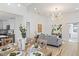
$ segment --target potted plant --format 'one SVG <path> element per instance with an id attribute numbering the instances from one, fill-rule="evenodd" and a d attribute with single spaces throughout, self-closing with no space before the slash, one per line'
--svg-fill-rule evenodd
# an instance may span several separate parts
<path id="1" fill-rule="evenodd" d="M 24 29 L 26 28 L 22 26 L 22 23 L 19 28 L 22 36 L 22 38 L 26 38 L 26 31 L 28 30 Z"/>
<path id="2" fill-rule="evenodd" d="M 22 23 L 19 28 L 19 29 L 21 33 L 22 38 L 23 39 L 19 40 L 19 46 L 20 44 L 19 49 L 20 50 L 24 50 L 25 49 L 26 37 L 26 31 L 27 31 L 25 27 L 23 25 L 22 27 Z"/>

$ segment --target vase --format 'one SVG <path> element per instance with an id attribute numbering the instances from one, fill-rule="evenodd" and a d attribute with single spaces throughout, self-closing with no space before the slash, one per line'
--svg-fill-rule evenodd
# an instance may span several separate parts
<path id="1" fill-rule="evenodd" d="M 26 38 L 26 33 L 22 33 L 21 32 L 22 38 Z"/>
<path id="2" fill-rule="evenodd" d="M 19 50 L 22 51 L 20 50 L 25 50 L 25 38 L 23 38 L 19 40 Z"/>
<path id="3" fill-rule="evenodd" d="M 25 48 L 25 38 L 22 38 L 22 49 L 24 52 Z"/>
<path id="4" fill-rule="evenodd" d="M 20 53 L 23 55 L 24 54 L 25 46 L 25 38 L 23 38 L 19 40 L 19 47 L 18 45 Z"/>

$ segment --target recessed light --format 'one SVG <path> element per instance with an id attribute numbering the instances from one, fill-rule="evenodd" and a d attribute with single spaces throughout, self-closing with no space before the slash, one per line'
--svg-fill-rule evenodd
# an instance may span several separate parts
<path id="1" fill-rule="evenodd" d="M 7 4 L 10 5 L 10 3 Z"/>
<path id="2" fill-rule="evenodd" d="M 77 10 L 79 10 L 79 8 L 74 8 Z"/>
<path id="3" fill-rule="evenodd" d="M 34 10 L 37 10 L 37 8 L 34 8 Z"/>
<path id="4" fill-rule="evenodd" d="M 18 4 L 18 7 L 22 6 L 20 5 L 22 4 Z"/>

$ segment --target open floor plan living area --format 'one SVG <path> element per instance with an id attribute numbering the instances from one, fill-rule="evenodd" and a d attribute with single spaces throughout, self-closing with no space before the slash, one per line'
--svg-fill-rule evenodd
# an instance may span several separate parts
<path id="1" fill-rule="evenodd" d="M 79 56 L 79 3 L 0 3 L 0 56 Z"/>

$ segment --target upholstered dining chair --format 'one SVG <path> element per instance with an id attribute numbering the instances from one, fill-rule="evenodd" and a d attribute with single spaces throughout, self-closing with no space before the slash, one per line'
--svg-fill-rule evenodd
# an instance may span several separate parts
<path id="1" fill-rule="evenodd" d="M 31 45 L 35 43 L 35 39 L 31 38 L 27 38 L 27 40 L 26 41 L 28 45 Z"/>
<path id="2" fill-rule="evenodd" d="M 12 42 L 12 38 L 5 38 L 4 43 L 5 45 L 11 43 Z"/>
<path id="3" fill-rule="evenodd" d="M 46 48 L 47 46 L 47 40 L 45 40 L 40 39 L 38 40 L 38 44 L 39 44 L 41 48 Z"/>

